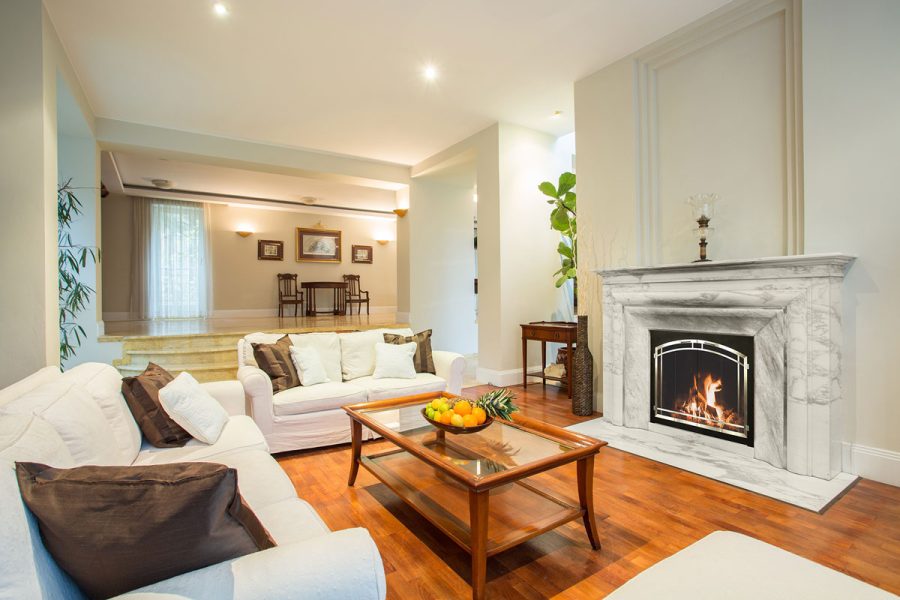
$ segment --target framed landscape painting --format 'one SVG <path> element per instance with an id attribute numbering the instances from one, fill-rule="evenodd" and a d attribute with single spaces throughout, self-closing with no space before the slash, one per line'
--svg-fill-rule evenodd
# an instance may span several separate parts
<path id="1" fill-rule="evenodd" d="M 352 245 L 352 263 L 366 263 L 371 264 L 373 261 L 373 246 L 356 245 Z"/>
<path id="2" fill-rule="evenodd" d="M 341 230 L 313 229 L 297 227 L 297 254 L 296 261 L 301 262 L 341 262 Z"/>
<path id="3" fill-rule="evenodd" d="M 258 240 L 258 260 L 283 260 L 284 254 L 284 242 L 272 240 Z"/>

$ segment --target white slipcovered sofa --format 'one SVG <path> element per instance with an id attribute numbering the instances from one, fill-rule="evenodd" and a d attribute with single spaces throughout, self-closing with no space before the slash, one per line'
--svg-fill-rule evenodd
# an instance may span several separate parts
<path id="1" fill-rule="evenodd" d="M 43 547 L 37 523 L 22 501 L 13 467 L 15 461 L 37 462 L 63 468 L 86 464 L 144 465 L 191 461 L 217 462 L 237 469 L 240 492 L 278 545 L 272 548 L 187 573 L 122 595 L 134 600 L 166 599 L 322 599 L 345 598 L 382 600 L 386 594 L 384 570 L 378 550 L 365 528 L 331 532 L 309 504 L 297 497 L 293 484 L 268 451 L 265 439 L 250 417 L 244 415 L 244 393 L 237 381 L 203 384 L 232 416 L 218 439 L 212 446 L 193 440 L 181 448 L 159 449 L 145 443 L 121 393 L 121 376 L 112 366 L 87 362 L 63 374 L 55 367 L 48 367 L 0 391 L 0 595 L 0 599 L 83 599 L 81 592 Z M 83 423 L 78 429 L 59 424 L 72 422 Z M 93 413 L 91 420 L 78 413 Z M 87 464 L 82 457 L 94 457 Z M 39 416 L 28 409 L 33 405 Z"/>
<path id="2" fill-rule="evenodd" d="M 375 344 L 383 341 L 383 333 L 393 333 L 405 336 L 413 335 L 412 329 L 401 329 L 377 329 L 357 332 L 290 334 L 291 345 L 314 347 L 321 359 L 330 381 L 316 385 L 295 387 L 274 394 L 269 376 L 258 367 L 253 352 L 252 343 L 276 343 L 284 333 L 252 333 L 238 341 L 238 378 L 243 386 L 253 419 L 263 433 L 272 453 L 334 445 L 350 441 L 350 421 L 341 406 L 415 394 L 445 391 L 456 394 L 460 393 L 466 362 L 462 355 L 443 351 L 432 351 L 436 374 L 418 373 L 414 379 L 373 378 Z M 363 435 L 371 437 L 371 432 L 365 431 Z"/>

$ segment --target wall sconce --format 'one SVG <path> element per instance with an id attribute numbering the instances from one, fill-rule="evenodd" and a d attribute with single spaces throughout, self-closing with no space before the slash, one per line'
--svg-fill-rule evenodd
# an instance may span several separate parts
<path id="1" fill-rule="evenodd" d="M 405 217 L 408 212 L 408 208 L 398 208 L 393 210 L 394 214 L 395 214 L 400 218 L 401 218 Z"/>
<path id="2" fill-rule="evenodd" d="M 384 239 L 376 239 L 375 241 L 380 245 L 386 245 L 388 244 L 390 240 Z"/>
<path id="3" fill-rule="evenodd" d="M 238 225 L 236 229 L 236 233 L 243 238 L 247 237 L 254 233 L 253 228 L 246 224 L 242 224 L 244 223 Z"/>

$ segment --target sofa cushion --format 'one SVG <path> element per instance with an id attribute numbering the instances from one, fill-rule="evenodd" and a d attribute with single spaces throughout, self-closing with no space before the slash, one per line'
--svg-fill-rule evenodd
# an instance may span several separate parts
<path id="1" fill-rule="evenodd" d="M 277 392 L 299 386 L 300 380 L 290 354 L 291 343 L 289 336 L 285 335 L 273 344 L 252 344 L 254 356 L 259 367 L 270 377 L 273 391 Z"/>
<path id="2" fill-rule="evenodd" d="M 12 400 L 50 381 L 52 381 L 60 377 L 60 370 L 58 366 L 48 366 L 0 390 L 0 408 Z"/>
<path id="3" fill-rule="evenodd" d="M 194 460 L 207 461 L 237 450 L 254 449 L 268 452 L 268 447 L 262 434 L 251 417 L 239 415 L 231 417 L 216 442 L 212 444 L 206 444 L 193 439 L 180 448 L 158 448 L 146 443 L 133 464 L 138 465 L 159 464 Z"/>
<path id="4" fill-rule="evenodd" d="M 91 598 L 106 598 L 187 572 L 275 546 L 262 524 L 243 500 L 238 490 L 236 470 L 215 463 L 186 463 L 140 467 L 108 467 L 86 466 L 67 469 L 60 469 L 25 461 L 16 465 L 22 497 L 39 522 L 42 540 L 55 559 Z"/>
<path id="5" fill-rule="evenodd" d="M 76 464 L 114 465 L 129 464 L 123 458 L 116 444 L 113 430 L 104 415 L 102 410 L 82 387 L 73 381 L 58 379 L 46 383 L 10 402 L 3 407 L 3 412 L 7 414 L 33 414 L 41 417 L 50 424 L 64 441 Z"/>
<path id="6" fill-rule="evenodd" d="M 375 367 L 372 377 L 376 379 L 395 378 L 414 379 L 416 375 L 416 370 L 413 360 L 417 347 L 416 343 L 398 344 L 380 342 L 375 344 Z"/>
<path id="7" fill-rule="evenodd" d="M 338 382 L 329 382 L 307 387 L 297 387 L 277 393 L 273 398 L 273 411 L 276 416 L 294 415 L 317 412 L 338 408 L 342 406 L 367 401 L 367 392 L 356 385 Z"/>
<path id="8" fill-rule="evenodd" d="M 43 546 L 36 522 L 23 503 L 15 473 L 14 461 L 36 461 L 64 468 L 76 465 L 61 437 L 51 425 L 39 417 L 29 415 L 0 415 L 0 504 L 2 516 L 0 525 L 0 598 L 82 598 L 81 594 L 71 580 L 55 563 Z"/>
<path id="9" fill-rule="evenodd" d="M 419 373 L 412 379 L 388 378 L 377 379 L 371 376 L 358 378 L 353 381 L 353 385 L 365 389 L 368 395 L 367 402 L 418 394 L 444 391 L 447 384 L 446 380 L 435 375 L 426 373 Z"/>
<path id="10" fill-rule="evenodd" d="M 255 449 L 242 449 L 220 455 L 211 460 L 237 470 L 240 490 L 242 495 L 248 504 L 261 519 L 268 529 L 267 521 L 261 516 L 261 512 L 270 505 L 297 497 L 297 493 L 293 483 L 275 459 L 266 451 Z M 275 537 L 276 542 L 281 543 L 279 539 Z"/>
<path id="11" fill-rule="evenodd" d="M 225 410 L 200 384 L 189 372 L 181 372 L 174 380 L 159 391 L 159 397 L 164 408 L 169 415 L 173 419 L 195 439 L 206 444 L 212 444 L 219 439 L 223 429 L 229 420 L 229 415 Z"/>
<path id="12" fill-rule="evenodd" d="M 317 351 L 311 347 L 304 347 L 292 346 L 290 350 L 291 356 L 298 373 L 300 379 L 301 385 L 308 386 L 326 383 L 330 381 L 324 366 Z"/>
<path id="13" fill-rule="evenodd" d="M 61 379 L 78 382 L 91 396 L 103 412 L 112 429 L 124 463 L 129 465 L 136 458 L 142 443 L 141 432 L 130 411 L 122 393 L 122 377 L 118 370 L 108 364 L 100 363 L 83 363 L 63 373 Z"/>
<path id="14" fill-rule="evenodd" d="M 163 368 L 151 362 L 141 375 L 122 378 L 122 391 L 131 412 L 146 439 L 156 447 L 165 448 L 180 447 L 192 439 L 190 434 L 169 417 L 163 408 L 158 396 L 158 391 L 175 378 Z"/>
<path id="15" fill-rule="evenodd" d="M 278 545 L 283 545 L 301 541 L 326 534 L 330 531 L 321 518 L 307 502 L 296 497 L 292 497 L 269 505 L 261 509 L 254 511 L 269 533 Z"/>
<path id="16" fill-rule="evenodd" d="M 299 348 L 312 348 L 316 350 L 330 380 L 334 382 L 342 381 L 341 358 L 341 344 L 337 333 L 325 332 L 324 333 L 290 334 L 291 344 Z"/>
<path id="17" fill-rule="evenodd" d="M 375 366 L 375 344 L 384 341 L 383 334 L 375 330 L 339 334 L 341 349 L 341 363 L 343 380 L 347 381 L 372 374 Z"/>
<path id="18" fill-rule="evenodd" d="M 414 342 L 418 345 L 413 360 L 416 372 L 436 374 L 431 343 L 432 330 L 429 329 L 410 336 L 405 336 L 389 333 L 383 333 L 385 343 L 400 344 Z"/>
<path id="19" fill-rule="evenodd" d="M 253 343 L 274 344 L 285 334 L 281 333 L 270 333 L 256 332 L 246 335 L 242 340 L 241 347 L 242 351 L 239 360 L 239 364 L 259 367 L 253 353 Z"/>

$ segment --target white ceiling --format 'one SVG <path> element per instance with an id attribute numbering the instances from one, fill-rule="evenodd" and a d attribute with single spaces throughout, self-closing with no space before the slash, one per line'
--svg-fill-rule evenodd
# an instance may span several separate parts
<path id="1" fill-rule="evenodd" d="M 573 82 L 723 5 L 726 0 L 338 0 L 225 0 L 232 14 L 224 20 L 213 15 L 211 0 L 44 0 L 97 116 L 235 138 L 322 150 L 406 164 L 415 163 L 497 121 L 510 122 L 559 135 L 573 131 Z M 439 68 L 439 81 L 428 85 L 421 76 L 422 66 L 431 60 Z M 555 110 L 564 111 L 560 119 L 549 118 Z"/>
<path id="2" fill-rule="evenodd" d="M 307 196 L 317 198 L 312 206 L 328 206 L 363 210 L 392 211 L 396 206 L 395 192 L 387 190 L 352 185 L 330 181 L 164 159 L 146 155 L 121 152 L 114 152 L 116 175 L 109 161 L 103 161 L 102 179 L 110 189 L 117 189 L 115 179 L 119 178 L 125 186 L 125 194 L 142 195 L 142 191 L 127 186 L 152 186 L 151 179 L 169 179 L 178 190 L 222 195 L 218 198 L 210 196 L 210 200 L 231 201 L 237 203 L 245 199 L 261 198 L 291 202 L 305 206 L 301 198 Z M 202 200 L 204 195 L 195 195 Z"/>

